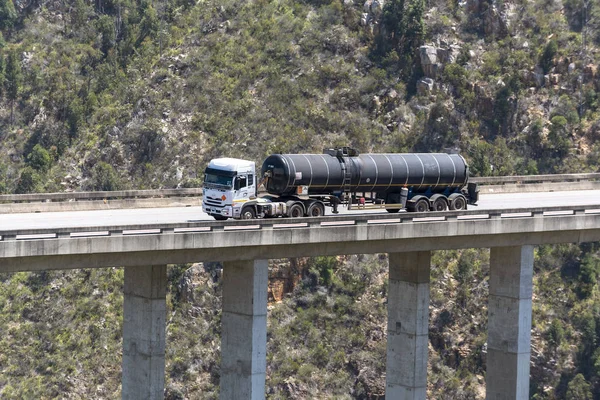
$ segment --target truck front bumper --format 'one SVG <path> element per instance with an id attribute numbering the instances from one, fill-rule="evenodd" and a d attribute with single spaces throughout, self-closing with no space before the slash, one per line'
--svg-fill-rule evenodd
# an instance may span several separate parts
<path id="1" fill-rule="evenodd" d="M 206 214 L 213 215 L 221 215 L 227 217 L 233 217 L 233 213 L 232 208 L 231 206 L 226 206 L 222 208 L 212 206 L 204 205 L 203 206 L 203 210 Z"/>

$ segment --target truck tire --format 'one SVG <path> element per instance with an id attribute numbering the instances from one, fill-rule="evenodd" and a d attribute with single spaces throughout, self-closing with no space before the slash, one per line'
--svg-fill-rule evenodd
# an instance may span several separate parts
<path id="1" fill-rule="evenodd" d="M 287 216 L 293 218 L 303 217 L 304 215 L 304 208 L 302 204 L 298 202 L 294 202 L 291 206 L 290 205 L 287 212 Z"/>
<path id="2" fill-rule="evenodd" d="M 427 197 L 423 196 L 416 196 L 411 199 L 411 203 L 412 204 L 407 207 L 408 211 L 415 212 L 426 212 L 430 210 L 430 205 L 429 200 Z"/>
<path id="3" fill-rule="evenodd" d="M 247 206 L 242 209 L 240 216 L 241 219 L 255 219 L 256 217 L 256 212 L 252 206 Z"/>
<path id="4" fill-rule="evenodd" d="M 452 210 L 466 210 L 467 208 L 467 200 L 462 194 L 456 193 L 449 195 L 449 209 Z"/>
<path id="5" fill-rule="evenodd" d="M 430 199 L 431 205 L 431 210 L 433 211 L 442 212 L 447 210 L 448 208 L 448 202 L 445 196 L 441 194 L 435 194 L 437 195 L 433 195 Z"/>
<path id="6" fill-rule="evenodd" d="M 306 216 L 311 217 L 319 217 L 324 216 L 325 212 L 325 208 L 323 203 L 320 201 L 314 201 L 309 204 L 307 209 Z"/>

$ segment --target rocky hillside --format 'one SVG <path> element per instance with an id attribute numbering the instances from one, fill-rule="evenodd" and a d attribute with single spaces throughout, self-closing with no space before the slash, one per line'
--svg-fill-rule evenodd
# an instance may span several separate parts
<path id="1" fill-rule="evenodd" d="M 320 152 L 323 147 L 350 145 L 362 151 L 450 151 L 463 153 L 476 175 L 495 175 L 599 171 L 600 159 L 600 53 L 600 4 L 595 0 L 466 1 L 418 0 L 252 0 L 170 0 L 28 1 L 0 0 L 0 193 L 161 188 L 199 186 L 207 161 L 216 156 L 243 157 L 259 161 L 272 152 Z M 329 258 L 272 262 L 268 385 L 270 398 L 380 398 L 384 390 L 386 255 Z M 122 307 L 122 270 L 108 269 L 0 276 L 0 398 L 119 398 Z M 531 397 L 538 399 L 600 399 L 600 253 L 597 245 L 563 245 L 536 248 Z M 434 252 L 432 274 L 429 399 L 483 399 L 486 349 L 487 250 Z M 220 271 L 218 265 L 170 266 L 167 392 L 168 399 L 217 398 L 219 373 Z"/>
<path id="2" fill-rule="evenodd" d="M 507 2 L 398 0 L 355 2 L 350 0 L 200 1 L 171 0 L 158 3 L 126 0 L 102 2 L 17 2 L 2 0 L 0 7 L 0 89 L 0 169 L 3 177 L 0 191 L 15 192 L 194 186 L 199 184 L 206 161 L 217 155 L 240 156 L 260 160 L 271 152 L 320 152 L 324 146 L 351 145 L 362 151 L 458 151 L 465 155 L 477 175 L 596 171 L 599 163 L 598 80 L 598 2 L 585 0 Z"/>

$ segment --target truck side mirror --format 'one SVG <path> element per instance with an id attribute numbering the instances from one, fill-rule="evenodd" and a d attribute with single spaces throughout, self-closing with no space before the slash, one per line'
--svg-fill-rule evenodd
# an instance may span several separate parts
<path id="1" fill-rule="evenodd" d="M 236 177 L 234 181 L 234 190 L 239 190 L 240 188 L 240 179 Z"/>

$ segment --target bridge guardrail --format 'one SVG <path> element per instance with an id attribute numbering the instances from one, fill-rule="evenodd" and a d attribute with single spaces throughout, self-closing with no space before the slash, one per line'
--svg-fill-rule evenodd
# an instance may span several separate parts
<path id="1" fill-rule="evenodd" d="M 181 189 L 165 189 L 143 190 L 100 191 L 84 192 L 69 192 L 47 193 L 17 194 L 6 194 L 0 195 L 0 202 L 23 202 L 56 201 L 89 200 L 117 199 L 138 198 L 169 197 L 192 196 L 198 196 L 202 194 L 202 188 L 183 188 Z"/>
<path id="2" fill-rule="evenodd" d="M 155 223 L 130 225 L 112 225 L 83 227 L 40 228 L 32 229 L 0 230 L 0 241 L 42 239 L 51 239 L 108 236 L 124 236 L 158 234 L 189 233 L 198 232 L 248 230 L 279 229 L 318 227 L 328 227 L 352 225 L 391 224 L 464 221 L 476 221 L 522 218 L 538 218 L 582 215 L 600 215 L 600 203 L 576 206 L 560 206 L 517 209 L 477 210 L 416 213 L 376 214 L 339 215 L 322 217 L 261 219 L 249 220 L 208 221 L 191 221 L 182 223 L 160 224 Z"/>
<path id="3" fill-rule="evenodd" d="M 600 173 L 581 173 L 577 174 L 567 174 L 535 175 L 508 176 L 486 177 L 471 177 L 468 181 L 484 185 L 510 184 L 529 183 L 560 182 L 587 181 L 600 180 Z"/>
<path id="4" fill-rule="evenodd" d="M 46 202 L 94 200 L 119 199 L 142 199 L 176 197 L 201 197 L 202 193 L 202 188 L 182 188 L 180 189 L 127 190 L 114 191 L 70 192 L 22 194 L 4 194 L 0 195 L 0 203 L 15 202 Z M 505 176 L 495 177 L 471 177 L 469 181 L 484 185 L 497 185 L 510 184 L 556 182 L 591 181 L 600 180 L 600 173 L 583 173 L 581 174 L 539 175 Z"/>

